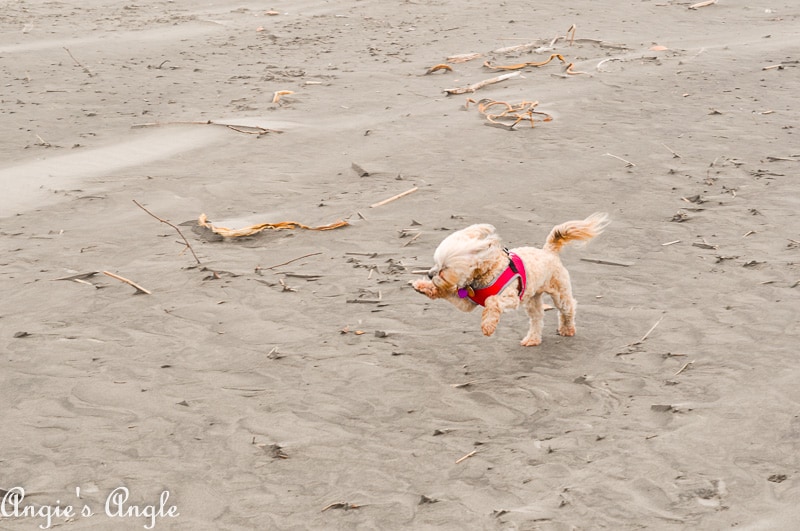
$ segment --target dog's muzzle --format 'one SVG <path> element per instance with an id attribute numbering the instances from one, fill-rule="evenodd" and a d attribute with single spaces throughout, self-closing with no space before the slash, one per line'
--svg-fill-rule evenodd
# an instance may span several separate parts
<path id="1" fill-rule="evenodd" d="M 427 273 L 427 275 L 429 279 L 433 279 L 438 273 L 438 270 L 435 268 L 431 268 Z"/>

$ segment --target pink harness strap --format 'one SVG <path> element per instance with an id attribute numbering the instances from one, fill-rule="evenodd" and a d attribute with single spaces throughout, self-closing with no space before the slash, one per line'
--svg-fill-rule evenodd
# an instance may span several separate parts
<path id="1" fill-rule="evenodd" d="M 519 294 L 520 299 L 523 297 L 526 285 L 526 275 L 524 265 L 522 259 L 517 255 L 508 251 L 509 259 L 509 266 L 488 286 L 483 288 L 475 289 L 469 286 L 459 289 L 458 294 L 460 298 L 469 298 L 478 305 L 485 306 L 486 298 L 496 295 L 501 292 L 511 283 L 517 279 L 520 279 Z"/>

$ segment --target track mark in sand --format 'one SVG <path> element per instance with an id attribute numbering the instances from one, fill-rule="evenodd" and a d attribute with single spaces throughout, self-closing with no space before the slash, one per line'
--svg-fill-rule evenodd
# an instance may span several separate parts
<path id="1" fill-rule="evenodd" d="M 23 163 L 0 169 L 0 185 L 6 192 L 0 199 L 0 218 L 12 215 L 21 211 L 54 202 L 58 197 L 53 192 L 60 189 L 79 187 L 87 179 L 142 165 L 182 153 L 205 147 L 215 142 L 225 132 L 207 129 L 185 130 L 180 136 L 170 132 L 160 131 L 107 146 Z"/>

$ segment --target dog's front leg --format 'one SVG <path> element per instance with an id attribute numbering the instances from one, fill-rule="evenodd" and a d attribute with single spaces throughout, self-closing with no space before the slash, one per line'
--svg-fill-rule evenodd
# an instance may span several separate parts
<path id="1" fill-rule="evenodd" d="M 496 330 L 499 321 L 500 315 L 502 312 L 496 302 L 496 297 L 490 297 L 487 301 L 481 317 L 481 327 L 482 333 L 486 336 L 491 336 Z"/>
<path id="2" fill-rule="evenodd" d="M 468 298 L 460 298 L 457 294 L 446 292 L 440 289 L 431 281 L 424 279 L 418 279 L 410 283 L 413 288 L 418 292 L 425 295 L 431 299 L 445 299 L 461 311 L 470 312 L 475 309 L 477 305 Z"/>
<path id="3" fill-rule="evenodd" d="M 418 279 L 411 282 L 411 286 L 418 292 L 427 296 L 432 299 L 436 299 L 441 297 L 435 285 L 430 280 L 422 279 Z"/>
<path id="4" fill-rule="evenodd" d="M 481 329 L 484 335 L 491 336 L 496 330 L 501 315 L 504 311 L 517 308 L 519 301 L 518 296 L 506 290 L 500 294 L 486 298 L 485 307 L 482 313 L 481 325 Z"/>

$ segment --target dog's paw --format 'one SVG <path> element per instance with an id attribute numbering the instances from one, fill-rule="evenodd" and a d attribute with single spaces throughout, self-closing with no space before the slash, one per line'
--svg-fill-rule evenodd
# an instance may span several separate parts
<path id="1" fill-rule="evenodd" d="M 435 285 L 431 282 L 427 280 L 422 279 L 418 279 L 410 283 L 413 289 L 422 294 L 427 296 L 432 299 L 436 298 L 437 290 Z"/>
<path id="2" fill-rule="evenodd" d="M 570 337 L 575 335 L 576 331 L 576 330 L 575 326 L 559 326 L 558 330 L 558 334 L 562 336 L 565 336 Z"/>
<path id="3" fill-rule="evenodd" d="M 487 337 L 493 335 L 496 330 L 497 326 L 497 320 L 483 320 L 481 324 L 481 329 L 483 334 Z"/>
<path id="4" fill-rule="evenodd" d="M 536 346 L 540 345 L 542 341 L 541 337 L 530 336 L 526 336 L 520 343 L 521 346 Z"/>

